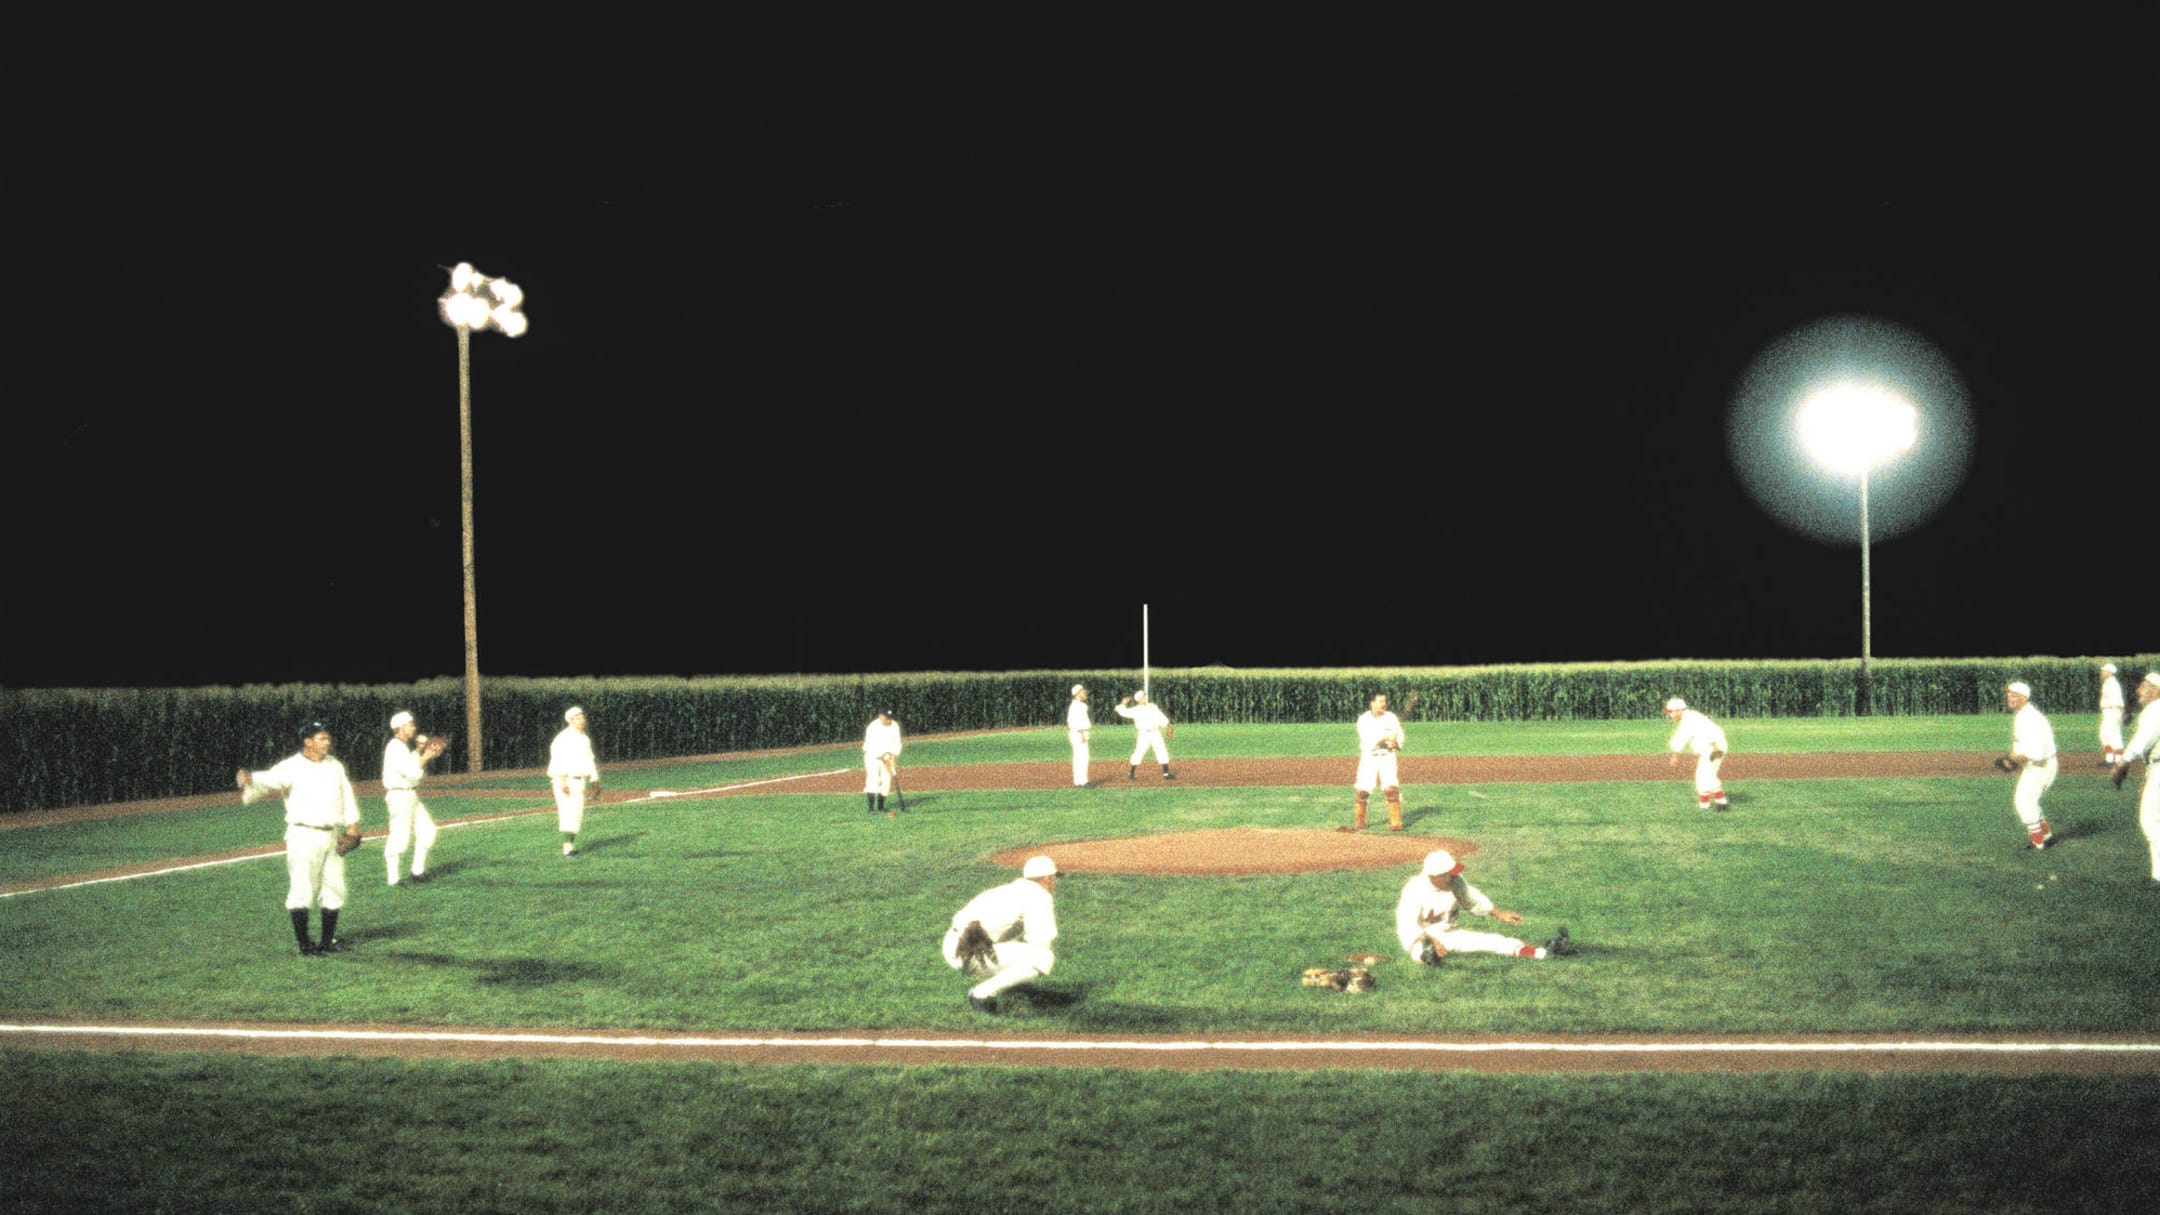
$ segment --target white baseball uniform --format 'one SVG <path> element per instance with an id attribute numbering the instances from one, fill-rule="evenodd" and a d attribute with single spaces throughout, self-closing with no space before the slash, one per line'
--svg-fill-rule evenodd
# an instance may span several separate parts
<path id="1" fill-rule="evenodd" d="M 1117 713 L 1132 722 L 1136 729 L 1136 740 L 1129 764 L 1136 767 L 1151 749 L 1158 763 L 1166 769 L 1170 761 L 1163 732 L 1170 723 L 1166 715 L 1152 703 L 1137 703 L 1131 706 L 1121 704 L 1115 707 Z"/>
<path id="2" fill-rule="evenodd" d="M 1068 710 L 1068 736 L 1072 751 L 1072 764 L 1073 782 L 1076 787 L 1085 787 L 1088 783 L 1088 769 L 1090 757 L 1089 732 L 1091 728 L 1091 720 L 1087 703 L 1075 696 L 1070 703 Z"/>
<path id="3" fill-rule="evenodd" d="M 1360 756 L 1354 788 L 1366 793 L 1376 787 L 1386 789 L 1399 787 L 1397 753 L 1404 740 L 1403 730 L 1397 715 L 1390 711 L 1375 714 L 1369 711 L 1359 715 L 1356 725 Z"/>
<path id="4" fill-rule="evenodd" d="M 995 946 L 992 959 L 966 972 L 986 977 L 968 992 L 972 998 L 988 999 L 1009 988 L 1050 973 L 1056 957 L 1049 946 L 1058 933 L 1051 894 L 1036 880 L 1023 877 L 980 893 L 955 914 L 943 939 L 942 952 L 949 967 L 964 969 L 956 949 L 962 932 L 970 922 L 980 922 Z"/>
<path id="5" fill-rule="evenodd" d="M 594 751 L 588 733 L 567 725 L 552 741 L 547 774 L 550 778 L 558 809 L 558 825 L 561 832 L 574 835 L 580 831 L 588 786 L 599 781 Z"/>
<path id="6" fill-rule="evenodd" d="M 402 858 L 409 845 L 412 851 L 411 874 L 416 877 L 424 876 L 428 856 L 437 835 L 437 825 L 419 797 L 418 787 L 425 774 L 425 766 L 416 749 L 405 741 L 393 736 L 385 747 L 382 775 L 389 820 L 389 830 L 385 848 L 388 885 L 400 883 Z"/>
<path id="7" fill-rule="evenodd" d="M 2050 837 L 2041 806 L 2041 797 L 2053 784 L 2060 769 L 2052 727 L 2044 715 L 2029 701 L 2013 715 L 2012 753 L 2024 758 L 2024 766 L 2018 777 L 2014 794 L 2014 810 L 2036 844 Z"/>
<path id="8" fill-rule="evenodd" d="M 865 731 L 863 749 L 866 778 L 865 793 L 881 797 L 889 796 L 892 790 L 894 770 L 903 745 L 899 723 L 880 718 L 872 720 Z"/>
<path id="9" fill-rule="evenodd" d="M 312 761 L 303 754 L 294 754 L 267 771 L 250 773 L 250 783 L 242 792 L 243 805 L 276 795 L 285 798 L 286 848 L 289 884 L 285 905 L 288 911 L 302 911 L 314 905 L 327 913 L 341 909 L 347 892 L 344 859 L 335 852 L 336 837 L 348 826 L 360 822 L 357 800 L 343 764 L 332 756 Z"/>
<path id="10" fill-rule="evenodd" d="M 2139 714 L 2136 731 L 2128 745 L 2122 761 L 2144 760 L 2146 767 L 2139 803 L 2139 824 L 2148 844 L 2151 865 L 2150 876 L 2153 881 L 2160 882 L 2160 777 L 2155 776 L 2155 749 L 2160 746 L 2160 699 L 2144 705 Z"/>
<path id="11" fill-rule="evenodd" d="M 1725 733 L 1717 724 L 1698 710 L 1688 708 L 1683 710 L 1668 745 L 1670 753 L 1677 754 L 1692 750 L 1696 756 L 1695 783 L 1699 807 L 1725 807 L 1730 804 L 1721 782 L 1721 766 L 1729 748 Z"/>
<path id="12" fill-rule="evenodd" d="M 2110 766 L 2122 760 L 2125 752 L 2124 741 L 2124 721 L 2127 705 L 2121 685 L 2115 674 L 2104 674 L 2099 697 L 2099 715 L 2098 731 L 2103 750 L 2103 763 Z"/>
<path id="13" fill-rule="evenodd" d="M 1438 888 L 1422 871 L 1405 883 L 1396 910 L 1396 928 L 1399 941 L 1410 957 L 1418 958 L 1421 941 L 1430 933 L 1449 952 L 1489 953 L 1536 958 L 1538 949 L 1521 940 L 1500 934 L 1465 930 L 1458 927 L 1459 915 L 1464 909 L 1477 916 L 1490 916 L 1495 908 L 1494 903 L 1460 874 L 1451 876 Z"/>

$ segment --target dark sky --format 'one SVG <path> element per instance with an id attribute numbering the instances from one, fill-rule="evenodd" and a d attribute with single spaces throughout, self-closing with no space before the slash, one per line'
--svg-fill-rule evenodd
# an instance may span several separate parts
<path id="1" fill-rule="evenodd" d="M 1858 549 L 1804 538 L 1773 522 L 1739 484 L 1726 454 L 1726 408 L 1749 361 L 1785 332 L 1829 315 L 1879 317 L 1932 342 L 1963 378 L 1974 430 L 1964 484 L 1928 524 L 1874 546 L 1876 654 L 2134 653 L 2156 644 L 2103 540 L 2132 541 L 2152 418 L 2151 127 L 2127 96 L 2000 100 L 1928 92 L 1835 105 L 1675 92 L 1646 97 L 1520 89 L 1375 121 L 1290 129 L 1261 116 L 1129 127 L 1128 137 L 1085 139 L 1071 126 L 871 175 L 804 156 L 737 164 L 713 132 L 573 130 L 472 154 L 467 192 L 390 137 L 176 141 L 154 124 L 96 141 L 10 136 L 0 209 L 13 238 L 0 386 L 7 407 L 11 569 L 1 680 L 12 685 L 404 680 L 461 671 L 456 343 L 434 306 L 460 259 L 525 288 L 531 333 L 473 339 L 482 668 L 498 674 L 734 673 L 1138 666 L 1141 604 L 1151 604 L 1155 664 L 1260 666 L 1847 655 L 1858 652 Z"/>

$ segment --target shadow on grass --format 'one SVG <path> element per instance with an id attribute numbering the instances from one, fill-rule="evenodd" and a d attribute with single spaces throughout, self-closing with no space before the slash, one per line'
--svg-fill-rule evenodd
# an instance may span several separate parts
<path id="1" fill-rule="evenodd" d="M 399 953 L 398 960 L 477 972 L 477 981 L 483 985 L 525 989 L 535 989 L 566 983 L 587 984 L 616 978 L 616 968 L 581 962 L 533 957 L 479 959 L 439 953 Z"/>
<path id="2" fill-rule="evenodd" d="M 577 852 L 579 856 L 635 843 L 643 838 L 647 833 L 641 831 L 589 839 L 580 838 L 576 844 Z"/>

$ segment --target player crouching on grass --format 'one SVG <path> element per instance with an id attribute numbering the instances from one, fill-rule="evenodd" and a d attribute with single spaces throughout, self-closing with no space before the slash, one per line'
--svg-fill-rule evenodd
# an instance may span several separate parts
<path id="1" fill-rule="evenodd" d="M 1432 966 L 1452 952 L 1489 953 L 1536 959 L 1573 954 L 1575 949 L 1563 925 L 1544 946 L 1533 946 L 1522 940 L 1497 934 L 1458 929 L 1457 921 L 1465 907 L 1473 914 L 1491 917 L 1511 926 L 1524 922 L 1521 914 L 1497 908 L 1493 902 L 1464 878 L 1464 866 L 1446 850 L 1436 850 L 1427 855 L 1422 870 L 1405 884 L 1396 911 L 1397 936 L 1411 959 Z"/>

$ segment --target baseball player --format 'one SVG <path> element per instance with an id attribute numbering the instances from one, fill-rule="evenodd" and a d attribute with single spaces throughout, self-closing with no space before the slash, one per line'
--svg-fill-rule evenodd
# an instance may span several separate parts
<path id="1" fill-rule="evenodd" d="M 1728 749 L 1727 738 L 1721 728 L 1704 714 L 1687 706 L 1682 698 L 1674 697 L 1665 702 L 1665 715 L 1677 726 L 1668 744 L 1671 759 L 1670 766 L 1677 770 L 1682 753 L 1692 750 L 1696 756 L 1695 783 L 1699 809 L 1730 810 L 1729 801 L 1721 781 L 1720 770 Z"/>
<path id="2" fill-rule="evenodd" d="M 1515 957 L 1541 959 L 1574 951 L 1564 926 L 1543 946 L 1533 946 L 1520 939 L 1492 933 L 1465 930 L 1457 927 L 1461 911 L 1519 926 L 1524 918 L 1518 913 L 1497 908 L 1491 900 L 1463 877 L 1464 866 L 1446 850 L 1436 850 L 1427 855 L 1420 872 L 1406 882 L 1396 908 L 1396 928 L 1399 942 L 1414 961 L 1435 966 L 1450 953 L 1459 952 L 1489 953 Z"/>
<path id="3" fill-rule="evenodd" d="M 285 800 L 288 891 L 285 903 L 301 955 L 312 957 L 340 951 L 345 947 L 335 933 L 346 892 L 344 859 L 337 849 L 339 833 L 360 823 L 357 799 L 343 764 L 330 756 L 333 740 L 327 725 L 315 720 L 300 728 L 301 751 L 262 773 L 239 768 L 235 778 L 244 806 L 275 795 Z M 309 936 L 310 906 L 320 906 L 320 939 Z"/>
<path id="4" fill-rule="evenodd" d="M 980 893 L 955 914 L 943 939 L 942 953 L 949 966 L 982 979 L 968 992 L 968 1002 L 976 1011 L 995 1014 L 998 993 L 1050 973 L 1055 960 L 1050 944 L 1058 935 L 1052 899 L 1059 871 L 1049 856 L 1037 855 L 1026 861 L 1020 878 Z"/>
<path id="5" fill-rule="evenodd" d="M 601 782 L 592 745 L 587 732 L 587 718 L 581 707 L 573 706 L 565 712 L 566 727 L 552 740 L 548 772 L 558 809 L 558 824 L 562 839 L 562 855 L 567 858 L 577 855 L 576 838 L 581 828 L 588 790 L 598 790 Z"/>
<path id="6" fill-rule="evenodd" d="M 2049 848 L 2056 842 L 2043 815 L 2040 798 L 2055 781 L 2060 768 L 2051 724 L 2032 702 L 2029 684 L 2017 680 L 2005 687 L 2005 704 L 2014 715 L 2010 758 L 2019 771 L 2014 797 L 2014 808 L 2029 837 L 2028 850 Z"/>
<path id="7" fill-rule="evenodd" d="M 390 826 L 385 851 L 388 886 L 400 886 L 402 857 L 410 845 L 412 852 L 411 879 L 419 884 L 429 881 L 425 864 L 438 832 L 436 824 L 417 794 L 427 763 L 442 753 L 442 742 L 418 735 L 416 722 L 411 712 L 401 711 L 389 718 L 393 734 L 385 748 L 382 776 Z"/>
<path id="8" fill-rule="evenodd" d="M 2149 889 L 2160 889 L 2160 777 L 2155 776 L 2154 751 L 2160 744 L 2160 672 L 2148 672 L 2136 688 L 2136 697 L 2141 707 L 2135 732 L 2125 753 L 2113 767 L 2111 774 L 2118 788 L 2126 775 L 2129 763 L 2134 760 L 2144 761 L 2146 767 L 2139 803 L 2139 824 L 2148 844 L 2150 859 Z"/>
<path id="9" fill-rule="evenodd" d="M 1390 711 L 1386 694 L 1375 694 L 1369 702 L 1369 712 L 1360 715 L 1356 723 L 1360 755 L 1355 780 L 1354 832 L 1365 830 L 1370 792 L 1376 784 L 1380 787 L 1388 808 L 1391 832 L 1405 829 L 1398 775 L 1397 755 L 1404 742 L 1403 728 L 1396 714 Z"/>
<path id="10" fill-rule="evenodd" d="M 1072 751 L 1073 785 L 1078 788 L 1090 788 L 1088 769 L 1090 756 L 1089 737 L 1091 722 L 1087 701 L 1088 692 L 1084 685 L 1075 683 L 1072 688 L 1068 714 L 1068 736 Z"/>
<path id="11" fill-rule="evenodd" d="M 2099 700 L 2099 738 L 2102 745 L 2102 765 L 2111 768 L 2124 762 L 2124 722 L 2126 703 L 2123 691 L 2117 677 L 2118 670 L 2114 663 L 2105 663 L 2100 668 L 2102 679 Z"/>
<path id="12" fill-rule="evenodd" d="M 1138 764 L 1151 749 L 1160 765 L 1163 780 L 1175 780 L 1169 765 L 1167 740 L 1175 730 L 1166 715 L 1149 701 L 1148 692 L 1141 690 L 1122 700 L 1114 709 L 1120 716 L 1132 721 L 1137 730 L 1135 746 L 1129 763 L 1128 780 L 1135 779 Z"/>
<path id="13" fill-rule="evenodd" d="M 886 810 L 886 799 L 892 790 L 897 770 L 897 760 L 903 746 L 900 727 L 889 710 L 881 710 L 865 731 L 863 750 L 866 775 L 866 807 L 871 813 L 886 812 L 889 816 L 893 813 Z"/>

